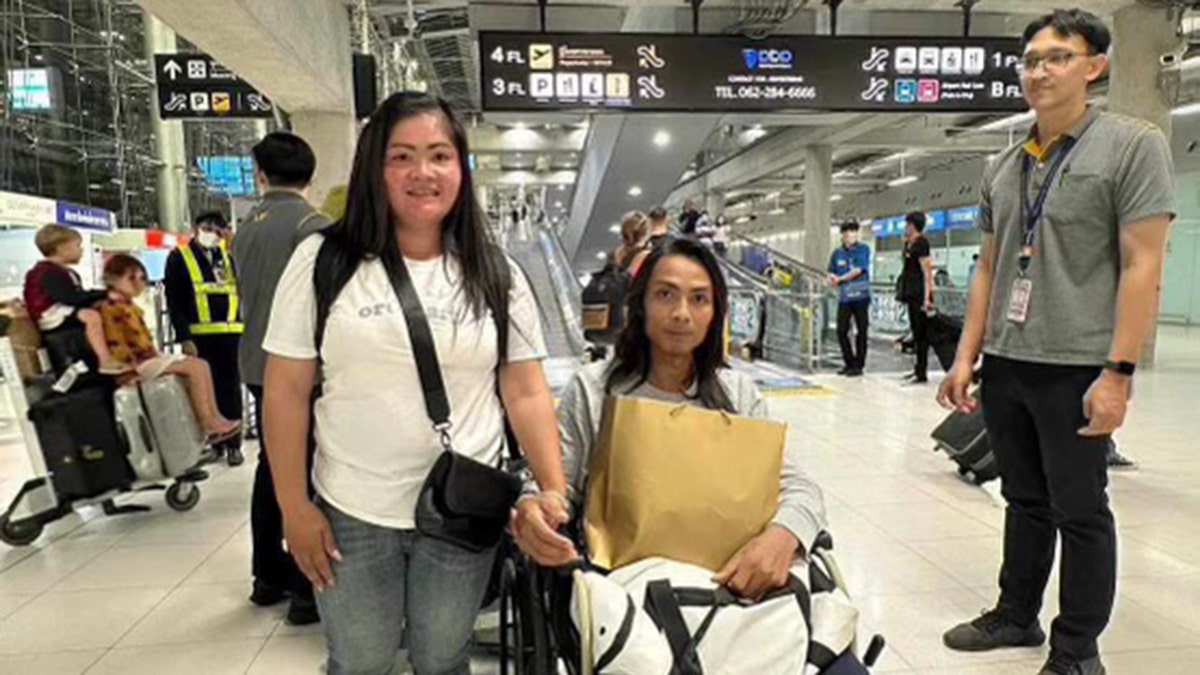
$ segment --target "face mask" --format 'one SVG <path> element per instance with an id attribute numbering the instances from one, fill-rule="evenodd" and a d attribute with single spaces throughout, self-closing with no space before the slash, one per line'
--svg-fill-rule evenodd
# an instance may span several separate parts
<path id="1" fill-rule="evenodd" d="M 214 248 L 219 244 L 220 238 L 217 234 L 206 231 L 202 231 L 197 238 L 200 245 L 205 248 Z"/>

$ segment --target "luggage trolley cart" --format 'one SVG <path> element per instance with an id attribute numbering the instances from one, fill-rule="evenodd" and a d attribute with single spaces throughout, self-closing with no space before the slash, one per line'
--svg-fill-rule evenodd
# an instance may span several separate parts
<path id="1" fill-rule="evenodd" d="M 107 516 L 148 511 L 150 507 L 142 505 L 116 505 L 113 498 L 125 493 L 165 489 L 167 505 L 178 511 L 189 511 L 199 502 L 200 490 L 195 484 L 207 478 L 208 474 L 197 467 L 191 467 L 175 476 L 170 487 L 158 482 L 137 482 L 129 456 L 130 447 L 122 447 L 125 479 L 116 485 L 85 497 L 72 494 L 64 494 L 48 464 L 36 427 L 28 414 L 30 400 L 19 372 L 11 342 L 8 337 L 0 336 L 0 389 L 14 412 L 27 452 L 30 466 L 34 477 L 25 482 L 0 517 L 0 540 L 12 546 L 26 546 L 37 540 L 46 525 L 70 514 L 80 507 L 100 505 Z M 115 432 L 121 446 L 130 446 L 134 441 Z M 85 448 L 81 452 L 85 458 L 90 450 Z"/>

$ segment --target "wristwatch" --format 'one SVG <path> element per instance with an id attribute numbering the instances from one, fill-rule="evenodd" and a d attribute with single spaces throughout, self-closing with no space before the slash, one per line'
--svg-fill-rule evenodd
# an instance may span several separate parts
<path id="1" fill-rule="evenodd" d="M 1133 376 L 1136 370 L 1136 364 L 1128 361 L 1119 361 L 1107 360 L 1104 365 L 1104 369 L 1126 376 Z"/>

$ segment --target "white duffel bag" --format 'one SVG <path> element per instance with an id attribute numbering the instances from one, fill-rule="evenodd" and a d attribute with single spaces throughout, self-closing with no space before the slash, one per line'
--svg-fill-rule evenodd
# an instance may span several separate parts
<path id="1" fill-rule="evenodd" d="M 711 580 L 714 573 L 701 567 L 653 557 L 604 575 L 593 572 L 576 572 L 570 613 L 583 643 L 584 671 L 612 675 L 661 675 L 680 674 L 729 675 L 751 673 L 758 675 L 792 675 L 815 672 L 848 649 L 853 642 L 858 614 L 844 593 L 834 588 L 823 573 L 813 577 L 820 589 L 814 594 L 810 589 L 810 567 L 804 562 L 793 567 L 789 586 L 754 604 L 741 602 Z"/>

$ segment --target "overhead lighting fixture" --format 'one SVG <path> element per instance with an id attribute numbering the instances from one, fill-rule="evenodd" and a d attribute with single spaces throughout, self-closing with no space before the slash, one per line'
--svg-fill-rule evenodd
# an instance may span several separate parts
<path id="1" fill-rule="evenodd" d="M 1035 119 L 1036 115 L 1032 110 L 1027 112 L 1014 115 L 982 125 L 977 129 L 985 131 L 1007 130 L 1017 125 L 1031 122 Z"/>
<path id="2" fill-rule="evenodd" d="M 1191 103 L 1172 109 L 1172 116 L 1190 116 L 1200 112 L 1200 103 Z"/>
<path id="3" fill-rule="evenodd" d="M 621 232 L 621 228 L 620 224 L 614 224 L 610 226 L 609 231 L 611 233 L 618 234 Z"/>
<path id="4" fill-rule="evenodd" d="M 744 215 L 737 217 L 734 221 L 735 224 L 743 224 L 748 222 L 751 220 L 749 216 Z"/>
<path id="5" fill-rule="evenodd" d="M 566 191 L 567 187 L 567 186 L 563 184 L 559 184 L 557 187 L 558 191 L 563 192 L 561 191 Z"/>
<path id="6" fill-rule="evenodd" d="M 772 200 L 780 198 L 780 192 L 776 191 L 765 195 L 765 200 Z"/>
<path id="7" fill-rule="evenodd" d="M 914 183 L 920 180 L 920 177 L 915 175 L 907 175 L 892 180 L 887 183 L 888 187 L 897 187 Z"/>
<path id="8" fill-rule="evenodd" d="M 781 208 L 776 208 L 771 210 L 767 212 L 767 215 L 782 215 L 786 213 L 786 209 L 779 207 Z"/>
<path id="9" fill-rule="evenodd" d="M 560 201 L 556 201 L 554 205 L 556 207 L 555 208 L 559 209 L 563 208 L 563 203 Z"/>
<path id="10" fill-rule="evenodd" d="M 628 191 L 628 195 L 632 197 L 637 197 L 642 196 L 643 192 L 640 186 L 635 185 L 630 187 Z"/>
<path id="11" fill-rule="evenodd" d="M 601 251 L 596 254 L 596 258 L 600 260 L 606 260 L 608 256 L 607 252 Z"/>
<path id="12" fill-rule="evenodd" d="M 830 197 L 830 201 L 832 202 L 836 202 L 840 201 L 844 198 L 843 195 L 837 194 L 835 194 Z"/>
<path id="13" fill-rule="evenodd" d="M 660 148 L 663 148 L 670 144 L 671 138 L 670 134 L 664 130 L 659 130 L 654 135 L 652 141 L 654 145 Z"/>
<path id="14" fill-rule="evenodd" d="M 524 122 L 516 122 L 513 126 L 514 129 L 520 130 L 524 130 L 528 128 L 528 125 Z"/>

